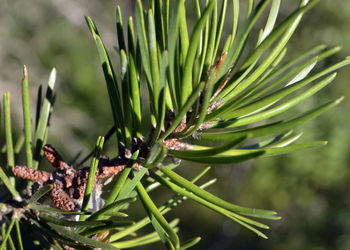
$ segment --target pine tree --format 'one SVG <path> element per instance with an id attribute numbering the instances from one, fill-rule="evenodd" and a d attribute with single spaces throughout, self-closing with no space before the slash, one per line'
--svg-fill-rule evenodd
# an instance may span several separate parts
<path id="1" fill-rule="evenodd" d="M 319 45 L 287 60 L 287 43 L 295 31 L 303 15 L 318 2 L 302 0 L 298 7 L 281 22 L 276 22 L 281 0 L 262 0 L 255 6 L 253 1 L 249 1 L 247 13 L 241 13 L 239 0 L 233 0 L 233 13 L 226 13 L 228 1 L 209 0 L 203 7 L 195 0 L 196 21 L 192 31 L 188 25 L 188 12 L 184 1 L 152 0 L 148 9 L 138 0 L 134 18 L 129 18 L 127 26 L 123 24 L 121 10 L 117 6 L 116 15 L 120 75 L 115 74 L 110 58 L 95 24 L 89 16 L 85 18 L 96 45 L 107 87 L 114 125 L 105 136 L 100 136 L 91 154 L 75 165 L 69 165 L 51 145 L 46 144 L 48 139 L 49 121 L 53 111 L 56 70 L 52 69 L 43 103 L 37 101 L 35 127 L 30 110 L 28 87 L 28 73 L 25 66 L 22 88 L 24 132 L 17 147 L 13 146 L 10 112 L 10 93 L 5 93 L 3 99 L 4 126 L 0 130 L 5 132 L 6 140 L 3 150 L 7 165 L 0 168 L 1 183 L 7 188 L 5 193 L 0 195 L 1 249 L 9 248 L 24 249 L 21 235 L 25 234 L 33 239 L 33 244 L 45 249 L 95 248 L 110 249 L 135 247 L 160 241 L 169 249 L 186 249 L 197 243 L 201 238 L 179 240 L 177 233 L 179 220 L 166 221 L 164 215 L 185 200 L 190 199 L 230 219 L 263 238 L 268 238 L 263 231 L 269 227 L 261 221 L 281 219 L 276 212 L 262 209 L 248 208 L 230 203 L 205 190 L 217 180 L 215 179 L 199 184 L 200 180 L 211 168 L 207 166 L 192 179 L 175 172 L 183 161 L 214 165 L 219 164 L 233 164 L 260 157 L 266 157 L 326 145 L 325 140 L 298 144 L 294 143 L 302 135 L 294 133 L 293 128 L 319 115 L 338 104 L 343 98 L 332 100 L 297 116 L 290 114 L 290 109 L 318 92 L 334 80 L 337 70 L 348 64 L 350 59 L 346 58 L 319 71 L 313 70 L 318 63 L 336 53 L 340 49 Z M 175 195 L 162 205 L 156 205 L 152 198 L 152 191 L 160 187 L 171 190 Z M 137 200 L 141 201 L 146 217 L 138 222 L 128 215 L 128 208 Z M 27 166 L 16 166 L 15 154 L 25 146 Z M 107 140 L 113 140 L 115 155 L 102 156 L 103 146 Z M 263 13 L 267 14 L 266 24 L 257 37 L 248 37 L 258 22 L 264 22 Z M 227 37 L 222 37 L 226 18 L 232 18 L 231 34 Z M 139 236 L 133 234 L 151 223 L 155 231 Z M 55 168 L 52 173 L 41 170 L 41 163 L 46 159 Z M 105 185 L 114 178 L 111 190 L 106 192 Z M 278 118 L 282 113 L 289 118 L 282 120 Z M 90 159 L 89 167 L 82 167 Z M 146 115 L 141 114 L 146 110 L 150 112 Z"/>

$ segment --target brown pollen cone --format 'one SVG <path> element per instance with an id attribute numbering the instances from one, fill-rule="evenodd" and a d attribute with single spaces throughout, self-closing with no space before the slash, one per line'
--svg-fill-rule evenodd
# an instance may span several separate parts
<path id="1" fill-rule="evenodd" d="M 73 201 L 63 189 L 63 185 L 58 182 L 54 182 L 56 183 L 53 183 L 53 188 L 51 191 L 51 195 L 52 199 L 56 206 L 62 209 L 63 210 L 70 211 L 74 211 L 75 207 L 75 205 Z"/>
<path id="2" fill-rule="evenodd" d="M 14 166 L 13 168 L 12 166 L 12 171 L 15 176 L 25 179 L 38 182 L 46 182 L 50 179 L 51 175 L 52 174 L 44 171 L 39 171 L 23 166 Z"/>
<path id="3" fill-rule="evenodd" d="M 62 158 L 55 149 L 51 145 L 47 144 L 43 147 L 44 154 L 49 163 L 54 167 L 60 171 L 61 171 L 70 167 L 68 165 L 66 162 L 64 162 Z"/>
<path id="4" fill-rule="evenodd" d="M 123 170 L 124 170 L 125 166 L 126 165 L 117 165 L 115 166 L 103 166 L 98 169 L 97 177 L 98 179 L 102 179 L 108 177 L 110 177 L 116 175 Z"/>

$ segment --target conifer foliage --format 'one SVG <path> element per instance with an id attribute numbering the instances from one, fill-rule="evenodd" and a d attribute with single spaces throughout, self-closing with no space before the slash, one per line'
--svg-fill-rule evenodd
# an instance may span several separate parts
<path id="1" fill-rule="evenodd" d="M 96 25 L 90 17 L 85 18 L 96 46 L 105 79 L 114 125 L 105 136 L 100 136 L 92 153 L 78 164 L 69 165 L 52 146 L 47 144 L 50 117 L 54 115 L 53 111 L 56 70 L 52 70 L 43 100 L 37 100 L 36 115 L 31 114 L 28 89 L 28 73 L 25 66 L 22 87 L 24 131 L 17 144 L 13 145 L 10 113 L 10 93 L 4 93 L 1 112 L 4 121 L 0 129 L 6 138 L 1 155 L 6 158 L 6 165 L 0 167 L 0 176 L 3 187 L 0 197 L 1 248 L 25 249 L 22 243 L 23 233 L 33 239 L 33 245 L 38 244 L 45 249 L 77 249 L 98 248 L 105 249 L 130 248 L 161 241 L 169 249 L 186 249 L 197 243 L 201 238 L 181 239 L 177 236 L 179 218 L 168 221 L 165 217 L 166 213 L 186 199 L 190 199 L 232 220 L 261 237 L 266 238 L 265 231 L 268 227 L 265 222 L 281 219 L 274 211 L 245 207 L 228 202 L 205 190 L 217 180 L 204 182 L 200 180 L 210 169 L 207 165 L 227 164 L 232 165 L 258 157 L 266 157 L 326 145 L 325 141 L 295 143 L 302 135 L 292 130 L 298 125 L 321 114 L 339 103 L 343 98 L 331 100 L 301 114 L 291 114 L 290 109 L 321 90 L 334 80 L 338 69 L 350 63 L 349 57 L 317 71 L 314 66 L 339 51 L 339 47 L 331 48 L 324 45 L 318 45 L 298 55 L 287 55 L 287 44 L 301 21 L 304 14 L 316 4 L 318 0 L 302 0 L 295 10 L 282 21 L 277 21 L 281 0 L 248 1 L 248 10 L 242 13 L 239 0 L 233 0 L 233 13 L 227 13 L 229 1 L 225 0 L 194 1 L 196 20 L 193 27 L 188 25 L 190 12 L 184 0 L 150 0 L 148 6 L 137 0 L 134 15 L 124 25 L 121 10 L 117 5 L 116 18 L 117 50 L 120 62 L 120 71 L 115 69 Z M 203 170 L 190 179 L 177 173 L 182 161 L 203 163 Z M 169 189 L 174 195 L 161 206 L 152 200 L 152 191 L 158 188 Z M 137 204 L 145 211 L 145 218 L 137 221 L 128 215 L 128 208 Z M 103 156 L 103 146 L 106 140 L 113 140 L 115 155 Z M 26 166 L 18 166 L 16 156 L 24 146 L 27 162 Z M 54 168 L 52 173 L 41 170 L 41 164 L 46 159 Z M 151 224 L 154 231 L 145 234 L 134 233 Z M 117 180 L 108 192 L 104 188 L 108 181 L 113 178 Z M 223 31 L 231 17 L 230 35 L 225 36 Z M 263 27 L 257 36 L 249 36 L 257 25 Z"/>

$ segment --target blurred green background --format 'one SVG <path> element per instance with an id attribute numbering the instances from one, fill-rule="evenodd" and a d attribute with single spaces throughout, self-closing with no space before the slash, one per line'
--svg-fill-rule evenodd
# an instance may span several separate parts
<path id="1" fill-rule="evenodd" d="M 348 112 L 350 108 L 348 80 L 350 76 L 349 67 L 340 71 L 335 82 L 312 99 L 305 102 L 292 112 L 297 113 L 343 95 L 346 96 L 346 100 L 330 112 L 296 129 L 304 132 L 302 140 L 328 140 L 329 144 L 323 148 L 270 158 L 265 158 L 235 166 L 213 166 L 211 173 L 219 181 L 209 190 L 229 201 L 246 206 L 273 209 L 283 216 L 282 220 L 270 223 L 271 228 L 267 233 L 270 240 L 263 240 L 235 223 L 192 202 L 186 202 L 174 210 L 167 218 L 180 217 L 181 239 L 188 239 L 195 236 L 202 236 L 202 241 L 193 249 L 308 249 L 317 250 L 336 249 L 343 250 L 350 249 L 350 174 L 349 165 L 350 117 Z M 26 63 L 29 73 L 33 113 L 38 85 L 45 83 L 52 67 L 56 67 L 58 74 L 56 89 L 57 97 L 51 122 L 51 129 L 48 142 L 54 145 L 67 159 L 71 159 L 78 153 L 85 155 L 96 141 L 97 136 L 104 134 L 113 125 L 104 81 L 96 51 L 83 17 L 88 15 L 94 18 L 116 67 L 119 59 L 113 47 L 117 44 L 114 13 L 116 4 L 120 4 L 125 19 L 133 13 L 134 1 L 48 0 L 27 1 L 23 0 L 0 0 L 0 92 L 11 91 L 12 99 L 13 121 L 19 132 L 22 126 L 20 90 L 20 82 L 22 75 L 22 65 Z M 340 53 L 325 62 L 332 63 L 345 56 L 350 54 L 350 1 L 332 0 L 334 1 L 322 1 L 306 15 L 288 46 L 289 56 L 294 56 L 310 47 L 323 43 L 333 46 L 339 45 L 343 47 Z M 282 2 L 279 20 L 295 9 L 299 1 L 287 0 Z M 187 175 L 192 176 L 194 171 L 204 166 L 193 166 Z M 160 190 L 158 200 L 163 200 Z"/>

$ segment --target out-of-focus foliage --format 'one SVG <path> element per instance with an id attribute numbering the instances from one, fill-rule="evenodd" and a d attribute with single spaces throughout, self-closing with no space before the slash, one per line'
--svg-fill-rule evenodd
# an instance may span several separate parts
<path id="1" fill-rule="evenodd" d="M 344 94 L 348 98 L 339 106 L 298 129 L 306 131 L 304 141 L 329 139 L 329 145 L 325 148 L 271 158 L 260 159 L 252 164 L 237 165 L 233 167 L 220 166 L 215 169 L 215 175 L 222 178 L 216 186 L 214 192 L 222 194 L 222 198 L 244 204 L 248 206 L 273 208 L 281 213 L 283 220 L 273 223 L 269 241 L 260 239 L 228 220 L 223 223 L 224 218 L 191 203 L 185 204 L 186 208 L 176 209 L 175 213 L 181 213 L 183 233 L 194 237 L 199 228 L 203 233 L 202 241 L 197 245 L 198 249 L 336 249 L 350 249 L 350 198 L 348 187 L 350 181 L 349 132 L 350 116 L 348 115 L 350 90 L 347 81 L 350 77 L 350 72 L 345 70 L 339 75 L 336 83 L 297 109 L 306 110 L 318 103 L 324 103 L 328 96 L 336 97 Z M 7 1 L 0 3 L 0 43 L 2 48 L 0 52 L 0 89 L 9 89 L 12 93 L 18 80 L 23 62 L 27 64 L 32 76 L 44 76 L 53 65 L 59 71 L 58 95 L 55 112 L 52 118 L 51 131 L 56 147 L 66 154 L 72 156 L 78 152 L 74 149 L 93 143 L 98 134 L 104 134 L 112 123 L 109 106 L 105 104 L 106 110 L 96 111 L 97 103 L 106 103 L 107 93 L 101 86 L 103 82 L 95 50 L 89 38 L 83 15 L 93 16 L 110 51 L 117 42 L 113 25 L 113 15 L 114 1 L 77 1 L 57 0 L 28 2 L 28 1 Z M 339 58 L 350 53 L 350 35 L 348 31 L 350 20 L 350 2 L 338 0 L 333 1 L 321 1 L 313 11 L 304 16 L 304 20 L 288 47 L 288 54 L 300 52 L 316 44 L 343 45 Z M 281 17 L 291 11 L 287 6 L 296 6 L 295 1 L 289 0 L 282 3 Z M 116 1 L 120 4 L 132 7 L 134 1 Z M 40 84 L 39 79 L 31 79 L 33 90 Z M 338 57 L 331 57 L 331 61 L 336 61 Z M 96 99 L 96 90 L 100 93 Z"/>

